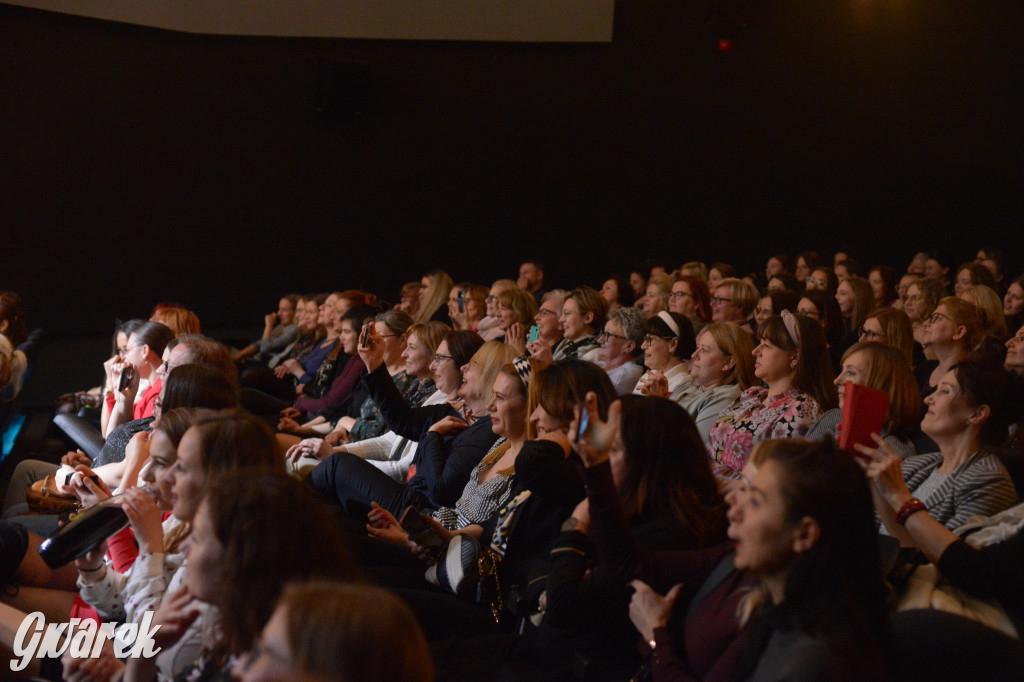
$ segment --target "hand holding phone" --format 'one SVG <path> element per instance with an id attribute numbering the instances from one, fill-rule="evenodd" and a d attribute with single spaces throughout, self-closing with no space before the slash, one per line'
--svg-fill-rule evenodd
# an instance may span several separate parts
<path id="1" fill-rule="evenodd" d="M 539 340 L 539 327 L 536 325 L 532 325 L 529 330 L 528 334 L 527 343 L 533 343 Z"/>
<path id="2" fill-rule="evenodd" d="M 424 516 L 414 506 L 408 506 L 403 513 L 399 523 L 408 534 L 410 540 L 422 547 L 434 558 L 438 557 L 445 544 L 444 539 L 437 535 Z"/>

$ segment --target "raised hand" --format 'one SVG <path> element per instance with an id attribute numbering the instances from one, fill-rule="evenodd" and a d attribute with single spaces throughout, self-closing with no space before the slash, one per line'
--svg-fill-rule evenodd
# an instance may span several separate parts
<path id="1" fill-rule="evenodd" d="M 645 641 L 652 641 L 654 637 L 654 629 L 667 626 L 676 600 L 682 588 L 681 584 L 674 585 L 666 595 L 662 596 L 653 590 L 645 583 L 639 580 L 634 580 L 630 584 L 635 590 L 629 606 L 630 620 L 641 634 Z"/>
<path id="2" fill-rule="evenodd" d="M 588 467 L 600 464 L 607 460 L 609 456 L 608 452 L 620 428 L 621 414 L 621 405 L 619 401 L 615 401 L 608 409 L 608 422 L 601 421 L 597 406 L 596 394 L 588 391 L 585 401 L 585 405 L 574 408 L 574 416 L 569 428 L 569 443 Z M 578 434 L 578 427 L 584 408 L 589 413 L 589 424 L 583 434 Z"/>

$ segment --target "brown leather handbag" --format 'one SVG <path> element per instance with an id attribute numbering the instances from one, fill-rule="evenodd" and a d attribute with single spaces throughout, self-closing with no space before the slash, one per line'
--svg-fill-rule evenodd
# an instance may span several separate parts
<path id="1" fill-rule="evenodd" d="M 76 511 L 80 505 L 78 498 L 73 495 L 59 491 L 56 483 L 55 474 L 50 474 L 44 479 L 37 481 L 31 486 L 26 495 L 26 501 L 30 511 L 37 513 L 54 514 L 59 514 L 66 511 Z"/>

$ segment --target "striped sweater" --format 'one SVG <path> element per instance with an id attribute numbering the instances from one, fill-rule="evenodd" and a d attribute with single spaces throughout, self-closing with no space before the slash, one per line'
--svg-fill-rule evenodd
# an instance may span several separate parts
<path id="1" fill-rule="evenodd" d="M 923 501 L 930 514 L 949 529 L 956 529 L 974 514 L 990 515 L 1008 508 L 1018 500 L 1017 492 L 1007 470 L 995 455 L 980 450 L 972 455 Z M 902 471 L 908 487 L 912 493 L 920 486 L 943 461 L 942 452 L 910 456 L 902 462 Z"/>

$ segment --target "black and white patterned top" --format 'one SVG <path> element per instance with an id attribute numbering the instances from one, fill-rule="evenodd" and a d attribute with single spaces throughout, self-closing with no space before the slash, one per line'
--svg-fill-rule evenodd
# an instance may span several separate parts
<path id="1" fill-rule="evenodd" d="M 481 484 L 479 480 L 480 476 L 489 467 L 484 463 L 486 456 L 473 470 L 460 498 L 456 502 L 454 507 L 442 507 L 433 512 L 433 516 L 448 530 L 459 530 L 469 525 L 482 523 L 495 515 L 498 509 L 509 499 L 515 476 L 514 472 L 508 476 L 496 475 Z M 506 442 L 506 438 L 499 438 L 487 454 L 489 455 Z"/>

